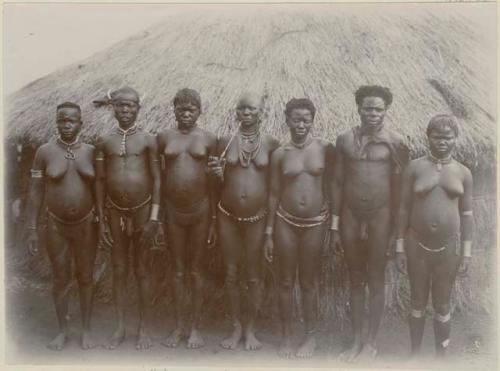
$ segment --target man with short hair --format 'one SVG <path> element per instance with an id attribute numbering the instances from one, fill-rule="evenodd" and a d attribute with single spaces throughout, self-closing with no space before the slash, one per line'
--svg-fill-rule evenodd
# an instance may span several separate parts
<path id="1" fill-rule="evenodd" d="M 376 338 L 383 313 L 385 301 L 384 294 L 384 281 L 386 261 L 386 254 L 396 231 L 395 219 L 398 211 L 401 171 L 408 161 L 408 150 L 402 137 L 384 127 L 384 117 L 392 101 L 392 94 L 388 88 L 373 86 L 362 86 L 354 93 L 361 124 L 343 133 L 337 138 L 335 175 L 332 192 L 333 210 L 331 229 L 331 243 L 338 252 L 344 251 L 350 274 L 352 322 L 354 333 L 354 345 L 340 356 L 347 362 L 353 362 L 362 351 L 373 358 L 377 355 Z M 369 329 L 367 342 L 363 346 L 362 337 L 365 291 L 366 282 L 369 289 Z M 339 220 L 341 227 L 339 235 Z"/>
<path id="2" fill-rule="evenodd" d="M 101 238 L 107 243 L 112 245 L 113 283 L 113 292 L 117 315 L 117 327 L 107 345 L 107 349 L 114 349 L 124 340 L 125 334 L 124 314 L 127 297 L 126 292 L 126 284 L 128 273 L 128 254 L 130 242 L 133 242 L 135 274 L 138 282 L 140 319 L 136 349 L 146 349 L 152 345 L 147 329 L 151 297 L 149 273 L 146 268 L 150 265 L 151 254 L 149 246 L 158 229 L 158 215 L 160 199 L 160 167 L 156 140 L 154 136 L 141 130 L 135 122 L 140 108 L 139 96 L 136 91 L 128 86 L 115 91 L 109 96 L 118 125 L 110 132 L 100 138 L 97 144 L 96 167 L 96 194 L 98 214 L 100 219 L 99 229 Z M 105 207 L 107 211 L 107 224 L 105 220 Z M 107 228 L 109 223 L 111 237 Z"/>

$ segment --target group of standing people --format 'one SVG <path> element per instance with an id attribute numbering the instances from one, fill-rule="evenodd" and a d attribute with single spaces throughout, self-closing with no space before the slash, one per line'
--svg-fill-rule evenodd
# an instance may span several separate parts
<path id="1" fill-rule="evenodd" d="M 28 211 L 28 246 L 33 255 L 38 252 L 38 217 L 45 194 L 48 218 L 46 247 L 53 269 L 53 293 L 60 332 L 48 347 L 60 351 L 67 341 L 68 288 L 71 278 L 71 258 L 75 260 L 83 324 L 82 348 L 95 347 L 90 334 L 93 283 L 92 275 L 98 240 L 112 247 L 113 295 L 116 308 L 117 327 L 106 346 L 115 349 L 125 338 L 124 310 L 127 301 L 126 288 L 129 248 L 133 248 L 134 268 L 138 284 L 140 317 L 136 347 L 142 349 L 151 347 L 150 329 L 151 277 L 147 270 L 151 257 L 151 247 L 159 228 L 161 210 L 175 269 L 173 280 L 176 326 L 162 343 L 174 348 L 184 341 L 189 349 L 205 345 L 199 329 L 203 300 L 203 263 L 206 247 L 219 246 L 223 255 L 227 302 L 233 330 L 220 344 L 225 349 L 235 349 L 242 341 L 246 350 L 256 350 L 263 347 L 256 335 L 256 321 L 262 298 L 262 270 L 265 263 L 279 257 L 279 304 L 283 338 L 278 353 L 281 357 L 311 357 L 316 347 L 317 317 L 316 284 L 324 246 L 344 256 L 349 269 L 352 321 L 354 340 L 352 346 L 340 355 L 343 360 L 352 362 L 363 352 L 373 357 L 377 354 L 377 335 L 384 308 L 384 275 L 387 257 L 395 255 L 398 269 L 409 274 L 411 293 L 410 332 L 412 353 L 417 354 L 421 343 L 429 290 L 432 294 L 437 354 L 443 354 L 449 344 L 450 322 L 450 293 L 458 271 L 465 273 L 470 263 L 472 239 L 472 177 L 470 171 L 452 158 L 458 129 L 455 119 L 448 115 L 435 115 L 428 125 L 429 154 L 409 163 L 409 152 L 402 136 L 384 127 L 384 117 L 392 102 L 392 93 L 386 88 L 374 85 L 361 87 L 354 93 L 361 123 L 338 136 L 336 144 L 310 135 L 317 109 L 308 98 L 292 99 L 286 104 L 285 119 L 290 131 L 290 141 L 283 144 L 263 130 L 263 97 L 245 92 L 238 101 L 236 111 L 238 127 L 234 133 L 219 137 L 197 126 L 202 104 L 199 94 L 191 89 L 180 89 L 173 101 L 177 126 L 152 135 L 135 124 L 141 104 L 136 90 L 126 87 L 110 93 L 107 102 L 112 105 L 118 125 L 99 139 L 94 146 L 78 140 L 82 122 L 80 107 L 71 101 L 58 105 L 56 120 L 59 136 L 56 141 L 40 146 L 34 159 Z M 292 345 L 292 321 L 293 291 L 297 269 L 305 323 L 304 339 L 296 351 Z M 369 290 L 369 326 L 366 341 L 362 337 L 366 284 Z M 249 299 L 243 317 L 240 303 L 240 275 L 246 283 Z M 183 302 L 188 290 L 192 299 L 190 312 L 183 309 Z"/>

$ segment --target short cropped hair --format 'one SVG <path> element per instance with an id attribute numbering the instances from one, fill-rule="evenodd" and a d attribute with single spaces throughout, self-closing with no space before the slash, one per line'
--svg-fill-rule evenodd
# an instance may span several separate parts
<path id="1" fill-rule="evenodd" d="M 386 107 L 390 106 L 393 100 L 393 96 L 389 88 L 384 87 L 377 85 L 365 85 L 358 88 L 358 89 L 355 93 L 355 99 L 357 106 L 361 106 L 365 97 L 379 97 L 383 99 L 385 103 Z"/>
<path id="2" fill-rule="evenodd" d="M 57 106 L 56 111 L 59 111 L 60 109 L 67 108 L 71 108 L 76 109 L 79 113 L 81 116 L 81 109 L 79 105 L 75 103 L 67 101 L 62 103 Z"/>
<path id="3" fill-rule="evenodd" d="M 316 109 L 312 101 L 306 98 L 292 98 L 291 100 L 286 103 L 285 111 L 285 115 L 288 116 L 291 114 L 292 110 L 297 109 L 306 109 L 310 111 L 313 117 L 314 118 L 316 111 Z"/>
<path id="4" fill-rule="evenodd" d="M 437 130 L 441 130 L 445 128 L 450 128 L 454 133 L 456 137 L 458 137 L 459 131 L 457 122 L 454 116 L 447 114 L 439 114 L 432 117 L 429 122 L 426 130 L 427 136 L 430 136 L 431 132 Z"/>
<path id="5" fill-rule="evenodd" d="M 121 88 L 120 88 L 110 93 L 109 99 L 110 97 L 112 100 L 116 99 L 117 95 L 121 94 L 119 93 L 127 94 L 131 94 L 136 96 L 137 102 L 138 104 L 140 100 L 138 92 L 134 89 L 128 86 L 126 86 Z"/>
<path id="6" fill-rule="evenodd" d="M 175 106 L 179 105 L 177 104 L 186 103 L 191 103 L 197 107 L 201 110 L 201 98 L 199 94 L 196 90 L 187 88 L 183 88 L 177 92 L 173 100 L 174 107 Z"/>

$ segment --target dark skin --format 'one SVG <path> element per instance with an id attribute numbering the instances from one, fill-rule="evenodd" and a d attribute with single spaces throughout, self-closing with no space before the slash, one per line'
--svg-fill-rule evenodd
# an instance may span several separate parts
<path id="1" fill-rule="evenodd" d="M 49 218 L 47 229 L 47 242 L 46 246 L 53 272 L 53 295 L 59 327 L 59 333 L 47 346 L 53 350 L 62 350 L 68 338 L 68 293 L 71 281 L 71 264 L 74 257 L 79 292 L 83 329 L 80 346 L 84 349 L 92 349 L 95 345 L 90 334 L 90 324 L 93 289 L 92 275 L 97 246 L 97 232 L 93 216 L 80 224 L 64 225 Z M 74 160 L 65 159 L 66 149 L 55 143 L 48 143 L 39 148 L 34 158 L 33 169 L 43 171 L 45 176 L 41 178 L 32 178 L 29 196 L 28 211 L 28 226 L 32 227 L 37 226 L 39 213 L 45 196 L 48 209 L 59 218 L 68 222 L 81 220 L 92 210 L 94 203 L 93 189 L 94 177 L 94 146 L 82 143 L 73 146 Z M 62 140 L 69 144 L 76 140 L 82 124 L 80 113 L 76 108 L 67 107 L 57 110 L 57 128 Z M 31 228 L 27 240 L 30 253 L 37 254 L 39 243 L 36 229 Z"/>
<path id="2" fill-rule="evenodd" d="M 219 211 L 217 216 L 218 240 L 223 252 L 225 272 L 225 282 L 233 327 L 232 333 L 220 343 L 223 348 L 232 350 L 236 348 L 243 338 L 245 350 L 258 350 L 263 346 L 255 335 L 255 322 L 259 308 L 262 262 L 262 252 L 261 248 L 265 224 L 265 218 L 255 222 L 237 222 Z M 227 136 L 220 139 L 217 148 L 218 156 L 222 154 L 230 142 L 225 158 L 211 158 L 209 162 L 210 171 L 219 179 L 220 185 L 219 189 L 220 201 L 224 208 L 236 217 L 250 217 L 255 215 L 266 208 L 269 186 L 269 171 L 271 154 L 278 146 L 277 138 L 261 133 L 261 147 L 255 159 L 251 161 L 248 167 L 243 167 L 239 161 L 237 140 Z M 256 131 L 261 120 L 262 110 L 261 98 L 255 94 L 245 93 L 239 100 L 236 113 L 242 134 Z M 246 324 L 243 326 L 240 310 L 240 288 L 238 283 L 240 274 L 246 274 L 246 282 L 249 289 L 249 299 Z M 239 272 L 239 266 L 243 266 L 246 272 Z"/>
<path id="3" fill-rule="evenodd" d="M 294 227 L 275 215 L 280 203 L 287 212 L 298 217 L 306 218 L 319 215 L 326 201 L 328 191 L 332 188 L 330 183 L 333 179 L 332 172 L 335 160 L 335 150 L 333 144 L 323 140 L 309 138 L 309 134 L 314 118 L 309 110 L 304 108 L 294 108 L 286 117 L 286 122 L 290 129 L 292 140 L 296 143 L 306 143 L 302 149 L 289 145 L 282 146 L 273 153 L 271 165 L 271 190 L 268 203 L 269 213 L 267 227 L 274 230 L 274 235 L 266 234 L 264 245 L 264 253 L 267 260 L 272 262 L 275 244 L 280 256 L 280 309 L 283 327 L 282 340 L 278 354 L 284 358 L 291 358 L 293 354 L 291 342 L 292 338 L 291 308 L 293 304 L 292 294 L 297 266 L 299 271 L 299 281 L 302 294 L 306 332 L 305 339 L 295 354 L 300 358 L 311 358 L 316 346 L 316 311 L 315 304 L 317 296 L 316 289 L 317 274 L 320 270 L 320 262 L 321 252 L 327 227 L 326 222 L 318 226 L 307 228 Z"/>
<path id="4" fill-rule="evenodd" d="M 353 133 L 349 130 L 339 136 L 337 140 L 335 178 L 332 197 L 334 208 L 333 214 L 341 216 L 341 233 L 332 230 L 331 247 L 339 254 L 344 254 L 350 271 L 351 291 L 351 302 L 353 320 L 354 340 L 353 345 L 341 355 L 341 359 L 347 362 L 353 362 L 362 351 L 372 358 L 377 355 L 376 339 L 384 308 L 384 278 L 386 255 L 393 243 L 396 230 L 393 216 L 397 215 L 401 177 L 392 161 L 389 147 L 384 143 L 368 143 L 366 150 L 368 159 L 362 160 L 356 158 Z M 380 130 L 386 130 L 382 124 L 388 107 L 381 97 L 364 97 L 358 109 L 362 130 L 368 136 Z M 365 282 L 369 285 L 369 330 L 366 345 L 362 341 L 362 334 L 364 310 Z M 368 240 L 364 241 L 360 239 L 360 219 L 355 215 L 366 211 L 370 211 L 371 215 L 366 222 L 367 226 Z M 403 138 L 394 133 L 386 132 L 394 143 L 402 143 Z"/>
<path id="5" fill-rule="evenodd" d="M 215 207 L 210 185 L 210 178 L 206 171 L 206 166 L 209 155 L 215 155 L 217 140 L 215 135 L 196 126 L 196 122 L 200 114 L 200 109 L 196 104 L 189 102 L 181 102 L 174 107 L 178 128 L 166 130 L 158 135 L 158 145 L 159 153 L 165 158 L 165 168 L 162 174 L 163 178 L 162 197 L 169 200 L 170 207 L 181 210 L 195 210 L 202 201 L 208 198 L 210 202 L 210 208 L 206 210 L 200 219 L 191 224 L 185 225 L 173 218 L 167 223 L 169 243 L 172 249 L 175 265 L 175 288 L 176 328 L 164 342 L 167 347 L 177 347 L 188 331 L 184 327 L 182 301 L 186 294 L 184 282 L 185 272 L 189 269 L 191 280 L 191 295 L 193 299 L 192 321 L 187 344 L 187 348 L 198 348 L 204 346 L 204 340 L 198 332 L 203 295 L 203 284 L 201 274 L 205 246 L 211 246 L 215 241 Z"/>
<path id="6" fill-rule="evenodd" d="M 442 169 L 438 171 L 437 165 L 426 156 L 412 161 L 403 174 L 401 202 L 399 217 L 398 238 L 405 239 L 405 253 L 396 253 L 397 269 L 404 274 L 408 273 L 410 278 L 412 310 L 425 312 L 430 291 L 435 312 L 443 316 L 450 312 L 450 295 L 457 271 L 461 275 L 466 275 L 472 258 L 456 255 L 455 246 L 450 246 L 442 253 L 428 253 L 441 255 L 438 265 L 431 265 L 432 260 L 419 259 L 422 253 L 421 248 L 406 237 L 410 228 L 421 243 L 430 248 L 437 248 L 449 244 L 449 237 L 460 233 L 462 243 L 472 240 L 473 220 L 471 215 L 463 215 L 462 212 L 472 210 L 473 181 L 471 171 L 453 159 L 449 164 L 442 165 Z M 450 156 L 455 146 L 456 136 L 451 127 L 444 127 L 430 132 L 429 139 L 430 153 L 436 158 L 446 158 Z M 412 340 L 412 356 L 419 353 L 425 319 L 420 320 L 409 317 Z"/>
<path id="7" fill-rule="evenodd" d="M 156 234 L 159 224 L 150 218 L 150 205 L 140 208 L 133 216 L 134 235 L 130 238 L 120 225 L 121 214 L 116 209 L 109 209 L 108 216 L 109 230 L 104 217 L 104 206 L 107 195 L 119 206 L 123 208 L 138 206 L 151 195 L 151 204 L 160 204 L 160 170 L 156 139 L 153 135 L 139 131 L 127 137 L 125 155 L 120 156 L 122 136 L 115 131 L 100 138 L 97 147 L 97 156 L 105 159 L 96 163 L 96 172 L 97 176 L 96 189 L 97 206 L 100 219 L 100 238 L 112 246 L 113 278 L 113 290 L 117 316 L 117 327 L 107 345 L 107 349 L 114 349 L 124 340 L 125 334 L 124 313 L 127 302 L 126 291 L 126 282 L 128 274 L 128 254 L 130 243 L 134 245 L 134 268 L 139 287 L 139 301 L 140 319 L 136 349 L 145 349 L 152 346 L 147 327 L 151 300 L 150 283 L 148 268 L 151 256 L 149 242 Z M 113 96 L 115 117 L 124 131 L 133 126 L 140 108 L 138 94 L 134 91 L 119 91 Z"/>

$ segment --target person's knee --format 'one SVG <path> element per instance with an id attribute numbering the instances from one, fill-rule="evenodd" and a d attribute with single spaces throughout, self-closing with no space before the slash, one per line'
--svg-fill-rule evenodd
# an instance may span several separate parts
<path id="1" fill-rule="evenodd" d="M 360 270 L 350 271 L 351 290 L 361 290 L 365 288 L 366 284 L 366 273 Z"/>
<path id="2" fill-rule="evenodd" d="M 226 286 L 231 287 L 233 287 L 237 285 L 238 279 L 238 271 L 237 266 L 233 265 L 228 265 L 226 268 L 225 282 Z"/>
<path id="3" fill-rule="evenodd" d="M 79 285 L 82 286 L 90 286 L 93 284 L 93 280 L 92 273 L 90 272 L 77 272 L 76 277 Z"/>
<path id="4" fill-rule="evenodd" d="M 280 287 L 284 290 L 292 290 L 294 285 L 294 279 L 291 277 L 283 277 L 280 282 Z"/>
<path id="5" fill-rule="evenodd" d="M 175 271 L 174 278 L 175 285 L 176 284 L 183 284 L 184 280 L 184 271 Z"/>
<path id="6" fill-rule="evenodd" d="M 433 305 L 435 314 L 434 316 L 437 321 L 441 322 L 445 322 L 449 321 L 451 317 L 450 310 L 450 305 L 448 304 L 435 304 Z"/>
<path id="7" fill-rule="evenodd" d="M 60 293 L 67 290 L 69 286 L 70 282 L 70 276 L 69 274 L 59 273 L 60 274 L 55 274 L 53 280 L 53 291 L 59 293 Z"/>
<path id="8" fill-rule="evenodd" d="M 190 275 L 192 280 L 195 285 L 200 285 L 202 282 L 202 275 L 200 271 L 196 270 L 192 271 L 191 270 Z"/>
<path id="9" fill-rule="evenodd" d="M 113 265 L 113 274 L 114 278 L 119 280 L 123 279 L 127 279 L 126 278 L 128 274 L 128 267 L 127 262 L 114 262 Z"/>

